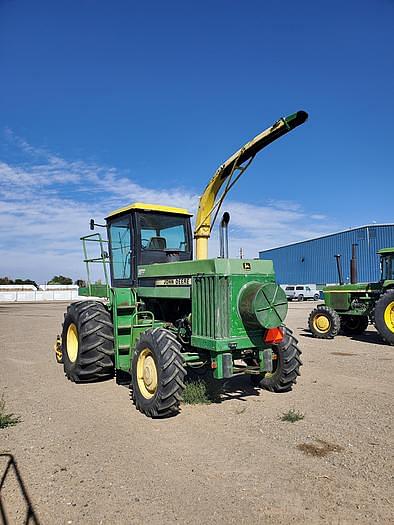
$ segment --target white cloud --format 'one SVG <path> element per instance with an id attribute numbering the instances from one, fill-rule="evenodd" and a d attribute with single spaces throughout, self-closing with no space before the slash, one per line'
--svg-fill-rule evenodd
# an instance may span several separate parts
<path id="1" fill-rule="evenodd" d="M 44 149 L 35 148 L 6 129 L 6 141 L 16 150 L 18 161 L 0 159 L 0 276 L 31 278 L 43 282 L 57 274 L 69 275 L 76 279 L 85 276 L 80 237 L 88 232 L 88 221 L 92 216 L 100 223 L 107 212 L 134 201 L 139 201 L 185 207 L 195 213 L 199 196 L 181 187 L 172 189 L 147 187 L 140 184 L 117 169 L 79 160 L 69 161 Z M 323 223 L 316 224 L 316 220 L 327 220 L 325 216 L 318 213 L 309 215 L 298 202 L 272 201 L 263 206 L 227 199 L 224 204 L 224 209 L 230 212 L 230 254 L 238 257 L 241 246 L 246 257 L 257 257 L 260 250 L 334 231 L 338 225 Z M 218 252 L 217 229 L 210 245 L 210 255 L 215 256 Z"/>

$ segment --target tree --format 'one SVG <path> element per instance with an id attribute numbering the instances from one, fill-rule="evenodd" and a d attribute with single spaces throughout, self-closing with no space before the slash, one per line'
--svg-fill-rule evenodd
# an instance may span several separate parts
<path id="1" fill-rule="evenodd" d="M 71 278 L 60 275 L 55 275 L 47 284 L 52 285 L 50 284 L 57 285 L 71 285 L 73 284 L 73 280 Z"/>
<path id="2" fill-rule="evenodd" d="M 14 282 L 15 285 L 19 285 L 17 284 L 24 285 L 34 285 L 38 290 L 38 286 L 36 282 L 32 280 L 28 279 L 23 280 L 21 279 L 15 279 Z"/>
<path id="3" fill-rule="evenodd" d="M 18 279 L 13 280 L 5 276 L 6 277 L 0 277 L 0 285 L 34 285 L 37 289 L 38 287 L 37 283 L 33 280 L 27 279 L 22 279 L 16 278 Z"/>

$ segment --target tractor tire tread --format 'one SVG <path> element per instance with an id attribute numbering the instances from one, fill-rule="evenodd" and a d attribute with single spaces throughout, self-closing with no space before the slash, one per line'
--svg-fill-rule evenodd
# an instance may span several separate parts
<path id="1" fill-rule="evenodd" d="M 184 380 L 186 372 L 182 355 L 182 348 L 181 344 L 172 333 L 165 329 L 160 327 L 156 327 L 141 334 L 133 356 L 132 373 L 132 399 L 137 409 L 146 415 L 153 418 L 163 418 L 175 415 L 179 412 L 182 398 L 182 394 L 185 387 Z M 158 383 L 157 390 L 151 400 L 147 399 L 139 392 L 138 383 L 136 376 L 136 369 L 138 356 L 142 349 L 149 347 L 153 354 L 158 371 Z"/>
<path id="2" fill-rule="evenodd" d="M 110 314 L 103 303 L 89 300 L 73 303 L 68 307 L 63 326 L 62 342 L 63 354 L 65 357 L 64 369 L 66 377 L 70 380 L 78 383 L 99 381 L 112 378 L 114 374 L 114 362 L 113 331 L 111 318 Z M 76 361 L 73 363 L 68 359 L 66 347 L 67 331 L 68 327 L 72 322 L 76 325 L 79 336 L 78 355 Z"/>
<path id="3" fill-rule="evenodd" d="M 341 326 L 340 318 L 337 312 L 333 309 L 327 306 L 323 305 L 319 305 L 317 308 L 313 309 L 309 316 L 308 321 L 308 326 L 310 331 L 315 338 L 322 339 L 332 339 L 339 334 Z M 313 322 L 314 317 L 320 312 L 324 312 L 331 320 L 331 326 L 329 331 L 325 333 L 321 333 L 314 329 Z"/>
<path id="4" fill-rule="evenodd" d="M 294 384 L 296 384 L 298 376 L 300 375 L 300 367 L 303 365 L 300 357 L 302 352 L 298 347 L 297 339 L 292 335 L 292 331 L 285 326 L 285 334 L 284 339 L 282 342 L 275 346 L 278 357 L 278 362 L 279 368 L 271 375 L 267 377 L 263 377 L 259 383 L 259 386 L 269 391 L 279 393 L 291 391 Z"/>
<path id="5" fill-rule="evenodd" d="M 387 307 L 390 303 L 394 301 L 394 289 L 390 289 L 383 293 L 376 303 L 374 311 L 374 324 L 376 329 L 384 341 L 389 345 L 394 346 L 394 333 L 387 326 L 384 317 L 384 313 Z"/>

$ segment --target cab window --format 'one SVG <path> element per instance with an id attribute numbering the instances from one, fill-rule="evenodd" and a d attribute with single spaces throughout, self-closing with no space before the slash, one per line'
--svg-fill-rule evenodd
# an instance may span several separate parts
<path id="1" fill-rule="evenodd" d="M 131 275 L 131 266 L 130 262 L 131 248 L 131 240 L 130 217 L 128 216 L 113 221 L 110 226 L 109 231 L 111 246 L 111 258 L 113 277 L 116 280 L 130 279 Z"/>
<path id="2" fill-rule="evenodd" d="M 389 257 L 384 257 L 382 261 L 382 280 L 394 280 L 394 267 L 393 256 L 387 256 Z"/>
<path id="3" fill-rule="evenodd" d="M 186 252 L 190 251 L 187 240 L 186 220 L 184 217 L 159 214 L 140 213 L 139 215 L 141 238 L 141 249 L 151 251 L 170 251 L 172 250 L 182 252 Z"/>

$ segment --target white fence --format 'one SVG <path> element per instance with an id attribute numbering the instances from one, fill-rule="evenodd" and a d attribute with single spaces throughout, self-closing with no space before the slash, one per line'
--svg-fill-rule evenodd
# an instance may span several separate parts
<path id="1" fill-rule="evenodd" d="M 52 301 L 72 301 L 78 299 L 78 286 L 74 285 L 40 285 L 38 289 L 33 285 L 0 285 L 0 302 L 29 302 Z"/>

